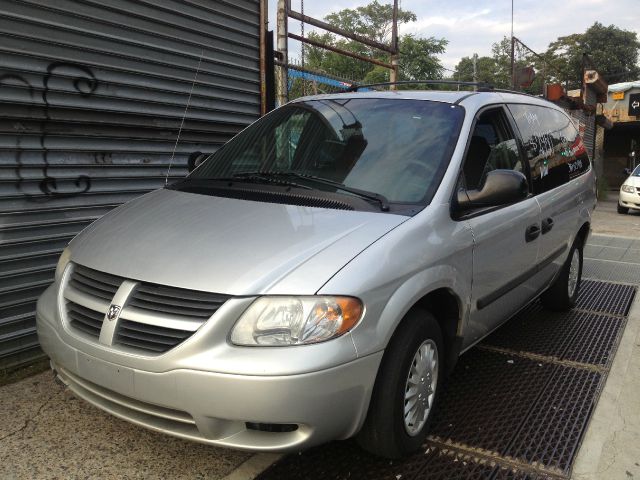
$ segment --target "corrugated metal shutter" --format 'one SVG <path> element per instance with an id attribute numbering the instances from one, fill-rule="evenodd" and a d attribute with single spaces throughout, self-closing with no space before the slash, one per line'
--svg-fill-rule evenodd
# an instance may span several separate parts
<path id="1" fill-rule="evenodd" d="M 584 143 L 590 156 L 593 157 L 595 144 L 595 130 L 596 126 L 595 121 L 595 114 L 588 114 L 583 111 L 585 124 Z M 597 95 L 594 89 L 590 88 L 586 88 L 585 105 L 597 105 Z"/>
<path id="2" fill-rule="evenodd" d="M 31 359 L 39 353 L 34 322 L 35 300 L 52 281 L 57 257 L 69 240 L 83 228 L 114 207 L 162 185 L 201 52 L 202 61 L 171 173 L 173 177 L 185 175 L 188 156 L 194 152 L 213 152 L 229 138 L 260 116 L 260 0 L 55 0 L 1 0 L 0 5 L 0 367 Z"/>

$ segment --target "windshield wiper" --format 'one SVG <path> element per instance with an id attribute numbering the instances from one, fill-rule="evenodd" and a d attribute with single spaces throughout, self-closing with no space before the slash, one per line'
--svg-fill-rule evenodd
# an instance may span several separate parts
<path id="1" fill-rule="evenodd" d="M 199 180 L 205 180 L 226 181 L 230 182 L 239 181 L 262 182 L 270 184 L 286 186 L 310 190 L 314 189 L 309 186 L 286 180 L 276 179 L 270 174 L 272 172 L 241 172 L 232 175 L 231 177 L 214 177 L 198 179 Z"/>
<path id="2" fill-rule="evenodd" d="M 389 201 L 384 195 L 377 193 L 346 186 L 339 182 L 329 179 L 290 171 L 282 172 L 268 172 L 268 174 L 286 176 L 291 176 L 335 187 L 340 190 L 348 192 L 362 198 L 372 200 L 378 202 L 382 211 L 389 211 Z"/>

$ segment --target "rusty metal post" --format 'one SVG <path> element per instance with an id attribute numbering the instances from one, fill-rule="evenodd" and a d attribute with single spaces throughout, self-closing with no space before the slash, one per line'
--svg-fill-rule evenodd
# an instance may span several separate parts
<path id="1" fill-rule="evenodd" d="M 393 53 L 393 45 L 386 45 L 354 33 L 345 31 L 344 29 L 339 28 L 317 19 L 308 16 L 293 10 L 289 7 L 288 16 L 291 18 L 319 28 L 339 35 L 380 50 L 386 52 Z"/>
<path id="2" fill-rule="evenodd" d="M 278 0 L 277 17 L 277 45 L 278 59 L 280 63 L 276 67 L 276 101 L 278 107 L 288 102 L 288 77 L 286 64 L 288 66 L 288 20 L 289 0 Z"/>
<path id="3" fill-rule="evenodd" d="M 313 40 L 310 38 L 305 38 L 293 33 L 288 33 L 288 37 L 301 42 L 324 49 L 357 59 L 363 61 L 378 65 L 387 68 L 392 69 L 393 67 L 391 64 L 380 61 L 370 57 L 366 57 L 361 55 L 320 42 Z"/>
<path id="4" fill-rule="evenodd" d="M 393 52 L 391 56 L 391 62 L 392 68 L 390 72 L 390 82 L 396 82 L 400 79 L 398 78 L 399 68 L 399 59 L 398 36 L 397 26 L 398 16 L 398 0 L 394 0 L 393 10 L 392 25 L 392 34 L 391 45 L 393 49 Z M 391 85 L 390 88 L 392 90 L 397 90 L 397 85 Z"/>

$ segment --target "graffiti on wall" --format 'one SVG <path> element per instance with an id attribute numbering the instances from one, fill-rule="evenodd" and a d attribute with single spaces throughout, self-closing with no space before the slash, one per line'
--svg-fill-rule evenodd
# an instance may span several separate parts
<path id="1" fill-rule="evenodd" d="M 72 179 L 54 177 L 56 164 L 50 161 L 51 149 L 49 141 L 54 135 L 52 124 L 61 120 L 56 111 L 65 104 L 56 101 L 56 94 L 62 91 L 66 93 L 72 92 L 86 99 L 97 93 L 98 87 L 106 84 L 98 79 L 92 69 L 85 65 L 71 62 L 52 62 L 47 67 L 40 80 L 35 83 L 33 76 L 23 75 L 13 72 L 3 73 L 0 69 L 0 90 L 4 87 L 22 87 L 27 92 L 29 105 L 25 106 L 24 119 L 36 121 L 29 137 L 23 134 L 33 127 L 26 128 L 18 121 L 13 125 L 17 133 L 15 144 L 15 170 L 18 191 L 27 199 L 35 202 L 58 198 L 73 197 L 89 192 L 92 187 L 92 180 L 89 175 L 81 174 Z M 190 171 L 210 155 L 196 151 L 188 155 L 187 166 Z M 112 165 L 112 152 L 93 152 L 93 161 L 98 165 Z M 41 162 L 24 161 L 25 154 L 36 150 L 41 152 Z M 36 146 L 29 142 L 35 133 L 38 139 Z M 33 107 L 37 107 L 41 110 L 36 114 L 29 110 Z M 142 159 L 142 163 L 147 163 L 149 159 Z M 37 180 L 37 191 L 33 186 Z M 176 121 L 176 134 L 179 122 Z M 34 175 L 34 168 L 39 172 Z M 66 86 L 62 82 L 68 82 Z"/>
<path id="2" fill-rule="evenodd" d="M 43 107 L 43 118 L 40 122 L 39 129 L 39 145 L 42 152 L 42 163 L 41 167 L 42 177 L 38 185 L 41 193 L 48 197 L 66 197 L 79 195 L 89 191 L 91 187 L 91 178 L 86 175 L 79 175 L 71 182 L 77 189 L 70 191 L 61 191 L 55 177 L 51 176 L 51 166 L 49 160 L 49 151 L 47 147 L 48 124 L 51 120 L 50 83 L 52 78 L 61 70 L 75 72 L 75 75 L 61 74 L 61 78 L 69 79 L 77 93 L 84 97 L 92 95 L 98 87 L 98 81 L 91 69 L 82 65 L 66 62 L 53 62 L 47 66 L 46 72 L 42 78 L 42 87 L 39 100 L 37 97 L 37 88 L 25 77 L 14 73 L 0 74 L 0 87 L 17 83 L 26 86 L 32 103 L 40 103 Z M 26 166 L 23 161 L 24 149 L 22 145 L 22 138 L 18 134 L 16 142 L 15 158 L 18 189 L 28 198 L 32 200 L 39 200 L 43 196 L 31 194 L 25 187 L 25 183 L 30 180 L 23 173 Z"/>

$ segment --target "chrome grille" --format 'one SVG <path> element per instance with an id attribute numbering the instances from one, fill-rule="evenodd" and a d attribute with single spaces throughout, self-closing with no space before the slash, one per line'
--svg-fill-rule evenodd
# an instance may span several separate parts
<path id="1" fill-rule="evenodd" d="M 90 309 L 69 301 L 67 304 L 67 314 L 72 327 L 96 338 L 99 338 L 104 316 L 104 314 Z"/>
<path id="2" fill-rule="evenodd" d="M 217 294 L 170 287 L 147 283 L 141 283 L 128 302 L 128 306 L 139 308 L 150 312 L 166 314 L 176 317 L 186 317 L 205 320 L 212 316 L 217 310 L 229 297 Z"/>
<path id="3" fill-rule="evenodd" d="M 64 295 L 67 301 L 66 314 L 68 326 L 79 333 L 89 335 L 97 340 L 100 336 L 104 317 L 118 290 L 122 285 L 125 291 L 133 285 L 133 290 L 128 298 L 120 297 L 122 308 L 112 342 L 114 348 L 133 349 L 143 353 L 155 355 L 164 353 L 175 347 L 194 334 L 223 304 L 230 296 L 166 286 L 151 283 L 131 281 L 121 277 L 94 270 L 74 263 Z"/>
<path id="4" fill-rule="evenodd" d="M 101 298 L 110 302 L 121 284 L 123 280 L 121 277 L 101 272 L 79 265 L 75 265 L 69 283 L 69 285 L 75 289 L 92 296 Z"/>
<path id="5" fill-rule="evenodd" d="M 159 353 L 163 353 L 176 346 L 185 340 L 195 332 L 191 331 L 175 329 L 125 320 L 121 320 L 116 334 L 115 343 L 135 348 Z"/>

